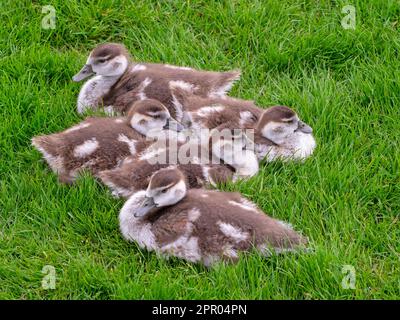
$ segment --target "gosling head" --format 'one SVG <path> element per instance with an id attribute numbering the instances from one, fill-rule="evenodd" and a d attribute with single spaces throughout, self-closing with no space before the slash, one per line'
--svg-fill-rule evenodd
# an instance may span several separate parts
<path id="1" fill-rule="evenodd" d="M 163 130 L 169 130 L 178 131 L 178 132 L 183 130 L 183 126 L 174 119 L 171 116 L 167 108 L 160 102 L 156 100 L 151 99 L 147 99 L 134 102 L 130 108 L 127 117 L 129 124 L 137 131 L 145 136 L 149 136 L 153 134 L 156 136 Z"/>
<path id="2" fill-rule="evenodd" d="M 300 120 L 296 113 L 291 109 L 285 106 L 273 106 L 264 111 L 258 122 L 256 127 L 256 131 L 264 137 L 270 140 L 276 144 L 282 144 L 287 139 L 295 132 L 302 132 L 306 134 L 312 134 L 312 128 L 308 125 Z"/>
<path id="3" fill-rule="evenodd" d="M 214 157 L 222 160 L 227 164 L 231 166 L 235 169 L 235 175 L 238 177 L 249 177 L 254 175 L 258 172 L 259 166 L 257 157 L 254 152 L 254 142 L 241 130 L 224 129 L 220 130 L 215 129 L 211 131 L 210 138 L 211 151 Z"/>
<path id="4" fill-rule="evenodd" d="M 126 70 L 129 64 L 130 56 L 124 45 L 115 43 L 106 43 L 97 46 L 90 54 L 84 66 L 77 74 L 73 76 L 73 81 L 78 82 L 83 80 L 93 75 L 99 75 L 107 77 L 117 77 L 122 75 Z"/>
<path id="5" fill-rule="evenodd" d="M 179 202 L 186 196 L 187 188 L 184 175 L 177 169 L 161 169 L 152 175 L 143 200 L 134 213 L 134 217 L 144 217 L 149 214 L 155 212 L 160 208 L 173 205 Z"/>

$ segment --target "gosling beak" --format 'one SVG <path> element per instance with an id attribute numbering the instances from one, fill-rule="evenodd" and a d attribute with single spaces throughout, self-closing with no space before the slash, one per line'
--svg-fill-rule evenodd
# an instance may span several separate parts
<path id="1" fill-rule="evenodd" d="M 313 129 L 308 125 L 302 121 L 299 121 L 298 123 L 298 127 L 296 131 L 300 131 L 307 134 L 311 134 L 313 131 Z"/>
<path id="2" fill-rule="evenodd" d="M 134 213 L 134 216 L 138 218 L 138 217 L 142 217 L 148 214 L 152 209 L 156 207 L 156 205 L 154 202 L 153 198 L 145 196 L 143 201 L 139 207 Z"/>
<path id="3" fill-rule="evenodd" d="M 83 68 L 75 75 L 73 76 L 72 80 L 76 82 L 77 82 L 81 81 L 94 74 L 94 71 L 92 70 L 92 66 L 88 64 L 85 64 Z"/>
<path id="4" fill-rule="evenodd" d="M 167 130 L 171 130 L 175 131 L 180 132 L 184 130 L 184 126 L 182 124 L 175 120 L 171 118 L 167 119 L 167 122 L 163 128 L 163 129 Z"/>

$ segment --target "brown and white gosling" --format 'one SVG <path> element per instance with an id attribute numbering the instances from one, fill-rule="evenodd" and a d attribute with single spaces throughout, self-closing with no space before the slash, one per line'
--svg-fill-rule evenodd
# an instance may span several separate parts
<path id="1" fill-rule="evenodd" d="M 59 133 L 34 137 L 32 143 L 43 155 L 51 168 L 58 175 L 61 182 L 72 183 L 83 169 L 95 174 L 100 171 L 115 168 L 125 157 L 141 152 L 154 142 L 146 137 L 150 135 L 154 137 L 171 127 L 176 130 L 180 130 L 181 126 L 172 118 L 164 105 L 157 101 L 148 99 L 134 103 L 126 117 L 89 117 L 81 123 Z"/>
<path id="2" fill-rule="evenodd" d="M 132 195 L 122 208 L 119 215 L 120 229 L 124 238 L 130 241 L 136 241 L 141 247 L 150 251 L 154 251 L 167 257 L 174 256 L 196 263 L 202 263 L 207 266 L 222 260 L 234 262 L 238 260 L 239 252 L 247 252 L 255 249 L 265 255 L 269 255 L 273 252 L 279 253 L 296 250 L 307 244 L 307 239 L 292 229 L 290 225 L 281 221 L 271 218 L 261 211 L 255 204 L 244 198 L 238 193 L 231 193 L 200 189 L 187 189 L 187 184 L 183 173 L 175 169 L 163 169 L 152 175 L 147 191 L 140 191 Z"/>
<path id="3" fill-rule="evenodd" d="M 246 149 L 248 142 L 244 138 L 240 138 L 229 140 L 216 136 L 215 140 L 210 137 L 210 148 L 200 145 L 193 146 L 189 145 L 179 144 L 173 147 L 159 148 L 153 152 L 153 145 L 139 155 L 131 156 L 125 159 L 120 166 L 113 169 L 99 172 L 97 176 L 102 182 L 110 188 L 114 196 L 127 198 L 134 193 L 147 188 L 151 177 L 154 173 L 162 169 L 169 168 L 176 168 L 180 170 L 185 177 L 188 188 L 200 188 L 236 180 L 248 178 L 255 175 L 258 171 L 259 167 L 257 158 L 253 151 Z M 195 154 L 187 155 L 188 150 Z"/>
<path id="4" fill-rule="evenodd" d="M 124 114 L 131 103 L 138 100 L 142 100 L 147 98 L 156 99 L 163 103 L 168 109 L 173 117 L 179 120 L 183 113 L 173 101 L 170 90 L 170 86 L 180 87 L 191 91 L 195 94 L 202 96 L 224 96 L 230 89 L 235 81 L 239 79 L 241 73 L 236 71 L 224 72 L 201 71 L 185 67 L 181 67 L 165 64 L 144 63 L 132 61 L 129 53 L 122 44 L 114 43 L 107 43 L 99 45 L 92 50 L 83 68 L 73 77 L 74 81 L 78 82 L 95 75 L 83 85 L 78 96 L 77 107 L 79 113 L 83 113 L 87 108 L 94 109 L 104 106 L 106 112 L 112 113 L 116 112 Z"/>
<path id="5" fill-rule="evenodd" d="M 254 129 L 254 135 L 255 151 L 260 161 L 264 159 L 271 161 L 278 159 L 285 160 L 302 160 L 310 156 L 313 152 L 316 146 L 315 140 L 312 134 L 312 128 L 301 120 L 295 111 L 286 106 L 275 106 L 265 109 L 259 108 L 251 101 L 243 100 L 229 97 L 221 98 L 204 98 L 195 96 L 190 94 L 186 91 L 179 88 L 173 88 L 172 91 L 175 99 L 181 103 L 182 107 L 185 112 L 183 121 L 185 126 L 190 127 L 198 131 L 203 128 L 209 128 Z"/>

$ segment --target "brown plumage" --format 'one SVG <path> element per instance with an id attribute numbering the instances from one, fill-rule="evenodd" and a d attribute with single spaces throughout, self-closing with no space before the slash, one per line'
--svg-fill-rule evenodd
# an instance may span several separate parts
<path id="1" fill-rule="evenodd" d="M 119 137 L 124 137 L 135 145 L 135 150 L 141 152 L 150 142 L 145 140 L 143 136 L 137 132 L 124 122 L 122 123 L 116 123 L 114 118 L 89 118 L 79 124 L 82 125 L 88 124 L 90 126 L 70 132 L 68 130 L 58 133 L 49 135 L 34 137 L 31 143 L 43 154 L 45 159 L 49 164 L 53 171 L 58 174 L 61 182 L 68 183 L 73 182 L 82 170 L 87 170 L 93 173 L 103 170 L 112 168 L 116 166 L 126 157 L 131 154 L 128 142 L 120 141 Z M 84 146 L 85 142 L 89 150 L 85 153 L 82 147 L 82 152 L 77 151 L 78 146 Z M 90 149 L 95 149 L 91 153 Z"/>
<path id="2" fill-rule="evenodd" d="M 218 95 L 217 91 L 238 79 L 240 73 L 234 72 L 226 72 L 222 73 L 206 71 L 173 69 L 161 64 L 157 64 L 141 63 L 140 65 L 146 68 L 145 70 L 131 72 L 135 65 L 131 66 L 103 98 L 104 105 L 112 105 L 117 112 L 126 113 L 126 106 L 133 101 L 140 99 L 140 91 L 147 97 L 158 100 L 167 106 L 172 116 L 178 119 L 181 112 L 173 102 L 170 88 L 171 82 L 179 82 L 174 85 L 192 86 L 192 92 L 197 95 L 201 96 Z M 141 84 L 145 83 L 146 80 L 151 81 L 143 90 Z"/>
<path id="3" fill-rule="evenodd" d="M 252 176 L 258 172 L 258 164 L 257 159 L 253 152 L 246 150 L 246 140 L 239 139 L 235 142 L 231 139 L 211 135 L 209 138 L 209 145 L 203 145 L 196 142 L 181 143 L 177 142 L 173 144 L 166 140 L 171 145 L 167 145 L 162 141 L 156 143 L 142 153 L 126 158 L 121 165 L 114 169 L 100 172 L 97 175 L 103 183 L 109 187 L 115 196 L 128 197 L 138 191 L 146 188 L 152 174 L 162 169 L 174 167 L 179 169 L 184 175 L 189 188 L 196 188 L 205 187 L 239 179 L 244 179 Z M 235 147 L 240 151 L 236 152 L 234 158 L 223 158 L 228 156 L 228 153 L 222 154 L 221 152 L 222 148 L 233 147 L 233 143 L 237 143 Z"/>
<path id="4" fill-rule="evenodd" d="M 184 175 L 177 170 L 171 169 L 163 169 L 152 176 L 148 190 L 135 193 L 126 203 L 120 213 L 120 226 L 123 236 L 130 241 L 135 240 L 141 247 L 158 252 L 164 255 L 180 257 L 189 261 L 202 263 L 208 266 L 220 260 L 231 261 L 237 261 L 240 252 L 248 252 L 254 249 L 268 255 L 272 252 L 278 253 L 295 250 L 307 244 L 307 239 L 292 229 L 290 225 L 270 217 L 264 213 L 254 204 L 237 193 L 222 192 L 210 190 L 196 189 L 185 190 Z"/>
<path id="5" fill-rule="evenodd" d="M 172 88 L 173 97 L 181 104 L 184 111 L 184 121 L 187 121 L 186 126 L 198 126 L 201 128 L 207 128 L 211 129 L 221 127 L 233 129 L 239 128 L 243 129 L 248 128 L 254 128 L 261 116 L 264 110 L 256 106 L 253 101 L 229 97 L 200 97 L 192 94 L 187 90 L 180 88 Z M 245 121 L 241 121 L 241 114 L 245 113 L 246 112 L 248 116 Z"/>
<path id="6" fill-rule="evenodd" d="M 36 137 L 32 138 L 32 144 L 41 152 L 53 171 L 59 175 L 60 181 L 68 183 L 73 182 L 83 169 L 95 174 L 100 171 L 115 168 L 125 157 L 141 152 L 154 143 L 151 139 L 146 138 L 149 123 L 156 123 L 161 131 L 170 118 L 168 111 L 160 102 L 151 100 L 143 100 L 133 104 L 132 109 L 127 117 L 111 117 L 107 118 L 97 117 L 91 117 L 73 127 L 59 133 Z"/>
<path id="7" fill-rule="evenodd" d="M 182 164 L 178 157 L 172 161 L 169 156 L 172 148 L 168 148 L 159 155 L 159 159 L 163 159 L 163 153 L 165 156 L 165 161 L 151 161 L 156 159 L 139 159 L 138 156 L 131 156 L 127 158 L 117 167 L 111 170 L 100 171 L 97 175 L 101 181 L 110 188 L 115 196 L 127 198 L 137 191 L 146 189 L 153 174 L 161 169 L 174 167 L 179 169 L 185 177 L 189 188 L 197 188 L 206 187 L 211 184 L 213 185 L 232 181 L 235 170 L 231 166 L 223 164 L 216 164 L 210 163 L 206 164 L 186 163 Z"/>
<path id="8" fill-rule="evenodd" d="M 96 74 L 97 76 L 87 81 L 81 90 L 78 100 L 78 111 L 82 112 L 87 108 L 96 108 L 102 106 L 112 106 L 113 110 L 123 114 L 127 111 L 128 106 L 133 102 L 147 97 L 158 100 L 166 106 L 173 117 L 179 120 L 182 112 L 173 101 L 170 87 L 182 87 L 199 96 L 224 96 L 230 89 L 234 82 L 240 78 L 240 72 L 236 71 L 222 72 L 202 71 L 190 68 L 173 66 L 166 64 L 132 62 L 129 54 L 122 44 L 108 43 L 98 46 L 92 51 L 84 68 L 74 77 L 74 81 L 80 81 L 91 75 Z"/>
<path id="9" fill-rule="evenodd" d="M 219 98 L 215 98 L 209 97 L 205 98 L 192 95 L 186 90 L 179 88 L 175 88 L 172 90 L 175 100 L 179 102 L 184 110 L 183 122 L 185 126 L 198 130 L 205 128 L 221 130 L 226 129 L 235 129 L 250 130 L 254 139 L 256 156 L 262 161 L 265 157 L 269 162 L 278 158 L 283 160 L 292 159 L 303 159 L 311 155 L 316 145 L 312 132 L 312 128 L 300 120 L 296 113 L 287 106 L 273 106 L 266 109 L 259 108 L 251 101 L 243 100 L 229 97 Z"/>

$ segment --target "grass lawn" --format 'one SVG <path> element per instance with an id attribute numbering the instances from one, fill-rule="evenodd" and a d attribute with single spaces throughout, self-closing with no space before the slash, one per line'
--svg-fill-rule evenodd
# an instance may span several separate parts
<path id="1" fill-rule="evenodd" d="M 28 1 L 2 0 L 0 7 L 0 299 L 294 299 L 400 299 L 400 71 L 400 4 L 397 0 L 356 1 L 268 1 L 264 0 L 190 1 L 83 1 Z M 315 253 L 277 256 L 267 259 L 254 255 L 245 256 L 238 265 L 218 266 L 211 270 L 176 259 L 164 260 L 123 240 L 119 232 L 117 216 L 124 201 L 113 199 L 107 189 L 87 174 L 73 187 L 60 185 L 39 154 L 30 144 L 31 136 L 60 131 L 82 120 L 76 111 L 76 99 L 81 85 L 70 79 L 82 66 L 90 49 L 104 41 L 124 42 L 136 60 L 168 63 L 212 70 L 242 69 L 242 77 L 230 95 L 255 100 L 260 107 L 281 104 L 291 106 L 313 127 L 318 146 L 313 156 L 304 163 L 275 163 L 264 165 L 257 176 L 246 182 L 224 186 L 224 190 L 238 190 L 271 215 L 289 222 L 310 238 Z M 42 6 L 49 4 L 56 9 L 56 29 L 41 29 Z M 356 8 L 356 29 L 343 29 L 341 8 L 350 3 Z M 56 287 L 52 291 L 42 287 L 42 267 L 52 265 L 56 272 Z M 350 275 L 346 270 L 353 267 L 355 272 L 355 289 L 342 287 Z"/>

